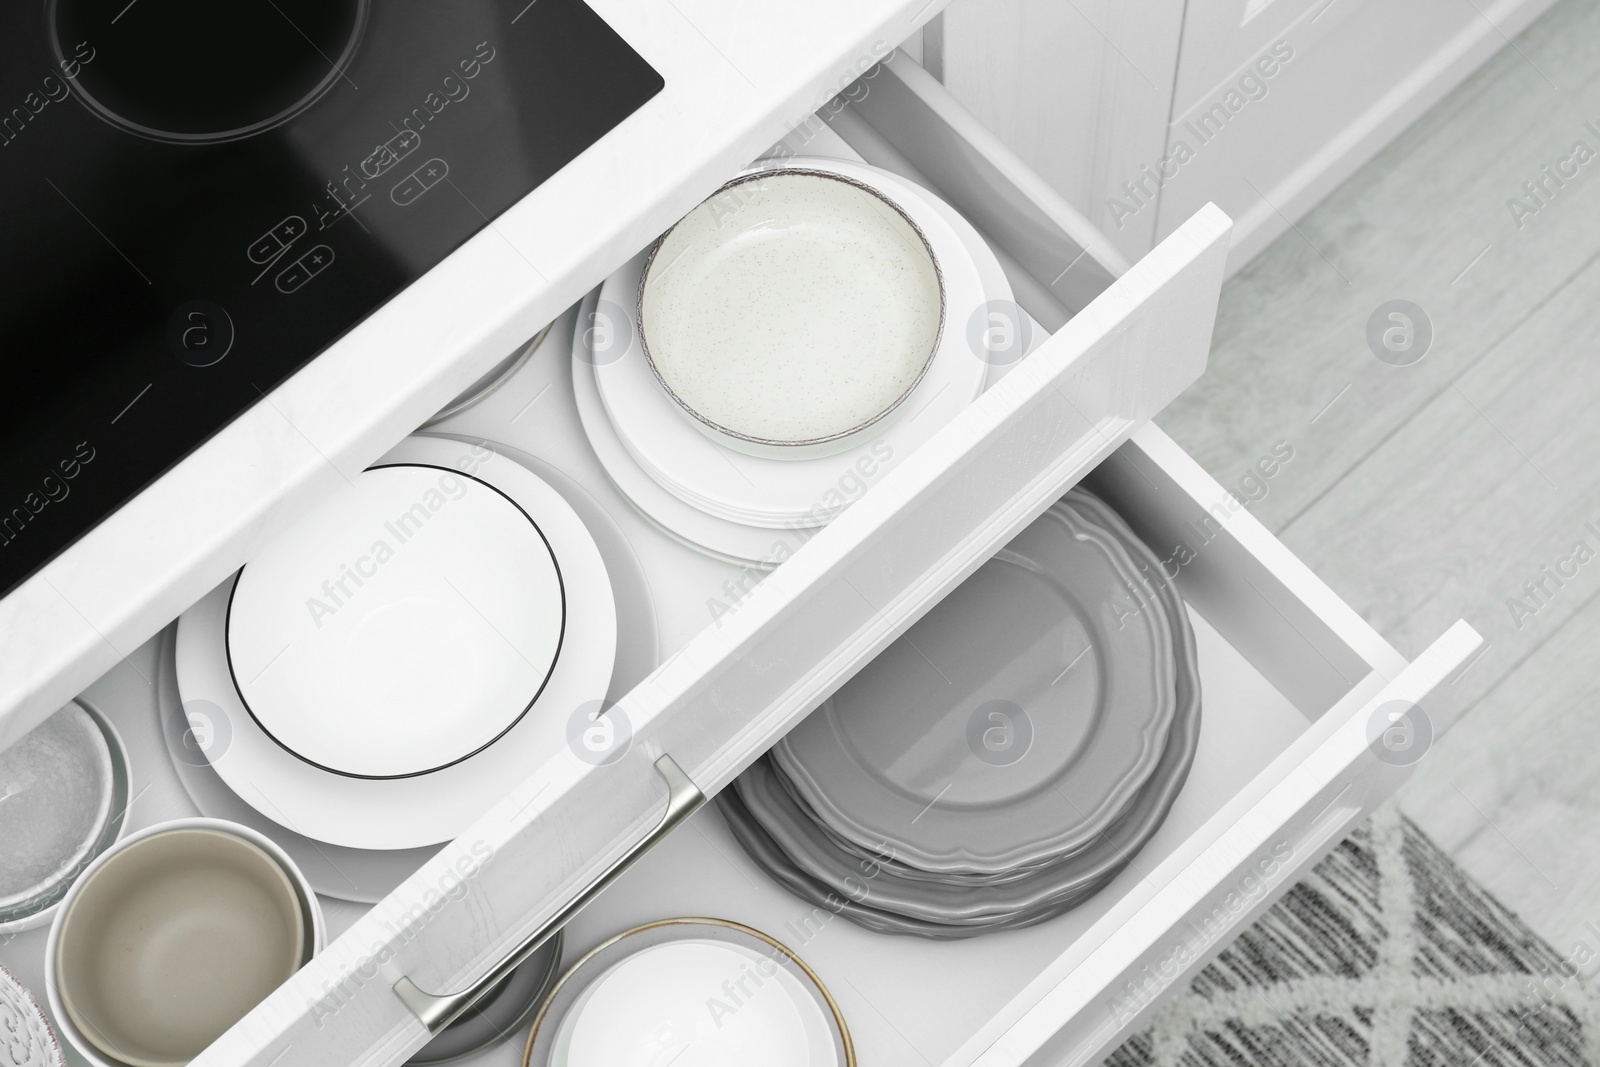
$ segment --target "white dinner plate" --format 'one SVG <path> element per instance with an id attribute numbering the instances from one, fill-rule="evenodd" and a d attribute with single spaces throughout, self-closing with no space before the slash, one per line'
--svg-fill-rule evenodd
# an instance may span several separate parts
<path id="1" fill-rule="evenodd" d="M 535 1020 L 524 1055 L 524 1067 L 653 1067 L 670 1061 L 680 1067 L 720 1067 L 735 1064 L 761 1064 L 765 1067 L 849 1067 L 855 1060 L 848 1031 L 831 998 L 814 973 L 782 945 L 756 930 L 723 920 L 677 919 L 653 923 L 626 932 L 594 949 L 562 977 Z"/>
<path id="2" fill-rule="evenodd" d="M 175 634 L 164 635 L 156 685 L 164 724 L 170 719 L 177 729 L 168 728 L 169 755 L 181 784 L 202 815 L 241 823 L 269 836 L 290 855 L 319 895 L 369 904 L 382 900 L 437 852 L 438 845 L 399 850 L 377 850 L 346 847 L 305 837 L 264 816 L 234 793 L 205 758 L 192 731 L 206 724 L 188 722 L 178 692 L 175 665 Z M 618 645 L 608 702 L 618 700 L 659 665 L 659 638 L 655 608 L 644 569 L 622 529 L 593 495 L 557 468 L 535 457 L 506 446 L 495 446 L 502 456 L 525 466 L 556 489 L 577 512 L 601 551 L 617 607 Z"/>
<path id="3" fill-rule="evenodd" d="M 675 496 L 650 476 L 624 445 L 601 400 L 595 378 L 596 358 L 589 346 L 595 328 L 626 329 L 628 324 L 597 323 L 595 317 L 599 294 L 591 292 L 581 306 L 573 339 L 573 381 L 576 406 L 586 435 L 601 464 L 621 492 L 647 520 L 678 541 L 715 558 L 741 565 L 770 568 L 792 553 L 814 532 L 808 529 L 774 530 L 725 519 L 707 512 Z M 974 227 L 945 202 L 931 195 L 926 201 L 960 237 L 969 259 L 978 268 L 986 300 L 993 302 L 1011 302 L 1012 291 L 997 257 Z M 991 370 L 989 380 L 999 376 Z"/>
<path id="4" fill-rule="evenodd" d="M 492 744 L 525 714 L 543 689 L 562 647 L 566 611 L 561 569 L 535 517 L 490 483 L 446 465 L 388 461 L 368 468 L 264 548 L 240 571 L 229 602 L 226 642 L 230 669 L 245 706 L 264 732 L 286 750 L 323 769 L 359 777 L 389 778 L 434 772 Z"/>
<path id="5" fill-rule="evenodd" d="M 577 758 L 565 745 L 570 720 L 603 699 L 614 667 L 617 633 L 614 600 L 602 558 L 581 520 L 561 496 L 532 472 L 484 446 L 415 436 L 404 441 L 374 465 L 425 465 L 441 476 L 448 471 L 468 472 L 486 495 L 502 496 L 537 524 L 540 544 L 512 537 L 479 544 L 479 551 L 546 552 L 558 569 L 566 616 L 553 668 L 543 666 L 533 629 L 503 614 L 514 606 L 483 581 L 498 566 L 521 576 L 513 589 L 539 588 L 519 559 L 461 558 L 434 551 L 428 554 L 441 571 L 420 576 L 429 583 L 417 597 L 453 595 L 470 607 L 451 616 L 460 629 L 440 635 L 449 656 L 430 651 L 395 631 L 380 614 L 371 639 L 378 647 L 355 674 L 371 685 L 342 687 L 343 696 L 358 706 L 323 705 L 327 716 L 349 721 L 325 724 L 342 747 L 320 746 L 314 763 L 271 737 L 240 695 L 256 693 L 247 670 L 277 671 L 271 656 L 243 671 L 230 670 L 228 606 L 238 577 L 215 589 L 180 618 L 177 649 L 178 684 L 186 709 L 205 701 L 218 719 L 216 743 L 204 753 L 229 788 L 262 814 L 306 837 L 356 848 L 407 849 L 448 841 L 550 758 Z M 397 747 L 382 712 L 398 699 L 417 709 L 403 686 L 373 676 L 373 662 L 385 662 L 446 714 L 464 716 L 459 740 L 437 722 L 395 724 L 406 745 Z M 359 614 L 365 604 L 394 603 L 414 627 L 429 624 L 405 596 L 375 597 L 386 578 L 417 580 L 405 563 L 408 543 L 394 546 L 394 553 L 337 610 Z M 436 738 L 449 762 L 433 770 L 390 777 L 358 777 L 329 767 L 392 767 L 418 763 L 414 737 Z M 502 701 L 494 718 L 484 720 L 458 692 L 504 696 L 499 678 L 479 677 L 480 670 L 507 671 L 522 687 L 520 705 Z M 418 658 L 411 665 L 383 655 L 383 641 L 403 642 Z M 426 522 L 439 524 L 451 507 L 467 503 L 443 491 L 444 501 Z M 295 662 L 312 662 L 337 675 L 338 663 L 326 655 Z M 514 722 L 494 733 L 500 722 L 515 712 Z"/>
<path id="6" fill-rule="evenodd" d="M 800 156 L 778 164 L 763 164 L 753 170 L 801 168 L 835 173 L 873 187 L 898 204 L 923 232 L 938 261 L 944 284 L 946 321 L 937 350 L 922 379 L 889 421 L 867 433 L 859 445 L 843 453 L 804 460 L 764 458 L 722 446 L 696 428 L 666 393 L 647 362 L 633 315 L 645 258 L 641 255 L 606 280 L 600 295 L 603 309 L 621 308 L 629 314 L 626 330 L 618 329 L 614 344 L 623 347 L 596 358 L 594 371 L 601 398 L 622 441 L 636 461 L 674 496 L 712 515 L 748 525 L 780 530 L 824 525 L 967 406 L 983 389 L 987 363 L 969 347 L 967 323 L 989 297 L 974 255 L 945 214 L 932 204 L 935 196 L 890 173 L 858 162 Z"/>
<path id="7" fill-rule="evenodd" d="M 599 297 L 598 289 L 587 295 L 580 307 L 573 339 L 572 373 L 575 404 L 586 436 L 604 471 L 635 510 L 670 537 L 702 553 L 735 565 L 771 568 L 775 559 L 791 552 L 811 531 L 777 531 L 745 525 L 710 515 L 672 495 L 649 476 L 624 447 L 603 406 L 595 380 L 586 336 L 591 332 Z"/>
<path id="8" fill-rule="evenodd" d="M 312 839 L 288 829 L 239 798 L 206 759 L 197 738 L 211 724 L 185 716 L 178 690 L 175 661 L 175 634 L 163 634 L 156 686 L 172 766 L 184 790 L 202 816 L 238 823 L 269 837 L 289 854 L 318 895 L 371 904 L 378 902 L 436 854 L 441 846 L 436 844 L 413 849 L 377 850 L 352 848 Z M 183 727 L 177 738 L 168 723 L 181 719 Z"/>

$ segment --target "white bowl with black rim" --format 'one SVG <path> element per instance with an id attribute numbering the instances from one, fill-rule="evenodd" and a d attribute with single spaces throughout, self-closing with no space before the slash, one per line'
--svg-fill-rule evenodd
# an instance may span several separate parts
<path id="1" fill-rule="evenodd" d="M 529 470 L 483 444 L 410 437 L 295 524 L 180 619 L 176 652 L 178 688 L 186 713 L 207 715 L 217 736 L 202 753 L 230 789 L 266 817 L 308 838 L 361 849 L 408 849 L 449 841 L 548 759 L 573 758 L 567 736 L 574 719 L 601 707 L 617 652 L 616 607 L 603 559 L 583 522 L 560 494 Z"/>

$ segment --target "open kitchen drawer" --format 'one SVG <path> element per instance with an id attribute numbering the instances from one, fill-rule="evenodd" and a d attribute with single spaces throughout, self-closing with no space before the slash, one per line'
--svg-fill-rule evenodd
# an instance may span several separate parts
<path id="1" fill-rule="evenodd" d="M 605 504 L 637 547 L 658 604 L 666 662 L 619 700 L 633 738 L 622 758 L 598 767 L 562 750 L 203 1054 L 196 1064 L 396 1064 L 424 1043 L 428 1030 L 394 991 L 397 983 L 440 994 L 467 988 L 654 831 L 668 803 L 657 759 L 667 754 L 705 795 L 714 794 L 1071 486 L 1083 480 L 1115 506 L 1163 559 L 1187 547 L 1177 579 L 1198 631 L 1205 710 L 1200 750 L 1187 785 L 1162 830 L 1115 882 L 1077 910 L 1036 928 L 945 944 L 871 934 L 792 898 L 747 860 L 710 806 L 662 839 L 567 926 L 568 958 L 639 921 L 692 913 L 741 920 L 791 944 L 829 985 L 853 1031 L 860 1063 L 1078 1063 L 1107 1051 L 1398 783 L 1405 769 L 1376 756 L 1368 734 L 1402 702 L 1425 703 L 1479 642 L 1461 622 L 1409 665 L 1149 420 L 1203 371 L 1227 249 L 1229 220 L 1208 207 L 1131 268 L 912 63 L 898 56 L 844 93 L 828 124 L 862 158 L 924 181 L 975 222 L 1000 255 L 1021 305 L 1053 334 L 960 416 L 767 577 L 695 556 L 634 515 L 601 474 L 576 425 L 566 356 L 543 361 L 538 441 L 492 406 L 451 429 L 516 446 L 561 466 Z M 151 715 L 105 706 L 123 731 L 160 732 Z M 705 605 L 730 581 L 742 594 L 708 625 Z M 481 1053 L 473 1062 L 515 1064 L 520 1044 Z M 823 154 L 826 138 L 801 126 L 790 139 Z M 187 813 L 150 805 L 130 816 L 140 823 Z"/>

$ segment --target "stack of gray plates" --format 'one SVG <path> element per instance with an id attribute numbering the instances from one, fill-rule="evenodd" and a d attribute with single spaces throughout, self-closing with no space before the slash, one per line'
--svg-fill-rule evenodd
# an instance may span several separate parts
<path id="1" fill-rule="evenodd" d="M 872 930 L 948 939 L 1037 924 L 1074 907 L 1115 878 L 1157 831 L 1186 780 L 1200 732 L 1200 688 L 1193 634 L 1181 599 L 1156 556 L 1108 505 L 1077 488 L 1040 517 L 741 776 L 719 801 L 732 831 L 755 861 L 795 894 Z"/>

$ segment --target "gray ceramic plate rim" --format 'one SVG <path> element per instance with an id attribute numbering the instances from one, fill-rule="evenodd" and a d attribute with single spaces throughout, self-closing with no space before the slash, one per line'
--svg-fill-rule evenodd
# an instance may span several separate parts
<path id="1" fill-rule="evenodd" d="M 1068 825 L 1059 818 L 1061 788 L 1035 790 L 1032 797 L 1017 803 L 959 811 L 939 808 L 894 789 L 864 766 L 865 761 L 847 748 L 836 725 L 829 720 L 835 702 L 831 699 L 811 715 L 825 717 L 825 728 L 793 731 L 774 746 L 772 755 L 797 793 L 834 832 L 871 851 L 883 840 L 898 843 L 903 861 L 929 871 L 999 873 L 1053 859 L 1086 847 L 1120 815 L 1159 762 L 1176 708 L 1172 630 L 1152 611 L 1139 611 L 1137 618 L 1151 648 L 1146 663 L 1132 664 L 1118 644 L 1098 637 L 1110 669 L 1135 671 L 1146 688 L 1153 669 L 1157 702 L 1146 719 L 1135 723 L 1104 715 L 1091 745 L 1104 745 L 1106 722 L 1134 732 L 1139 748 L 1111 781 L 1097 787 L 1094 803 L 1078 804 L 1080 815 Z M 1154 555 L 1110 509 L 1091 518 L 1083 502 L 1096 500 L 1086 490 L 1075 488 L 1045 511 L 1028 529 L 1053 518 L 1100 549 L 1096 556 L 1118 579 L 1138 584 L 1142 578 L 1135 557 L 1160 570 Z M 1066 782 L 1096 759 L 1092 748 L 1076 757 L 1059 781 Z M 1056 577 L 1071 589 L 1071 574 Z M 984 842 L 982 852 L 972 842 Z"/>
<path id="2" fill-rule="evenodd" d="M 780 884 L 802 900 L 842 916 L 859 926 L 878 933 L 909 935 L 934 940 L 956 940 L 1003 930 L 1021 928 L 1046 921 L 1060 912 L 1055 911 L 998 922 L 985 926 L 940 924 L 904 917 L 861 904 L 830 889 L 796 869 L 744 806 L 735 791 L 727 790 L 718 797 L 719 806 L 736 839 L 755 863 Z"/>
<path id="3" fill-rule="evenodd" d="M 771 769 L 784 790 L 814 822 L 817 829 L 842 852 L 875 865 L 887 864 L 889 869 L 905 878 L 951 886 L 994 885 L 1016 881 L 1058 864 L 1071 853 L 1017 866 L 1000 873 L 979 873 L 956 871 L 928 871 L 885 856 L 881 849 L 865 847 L 842 835 L 816 816 L 776 761 L 770 761 Z M 1197 662 L 1185 642 L 1192 642 L 1192 631 L 1181 599 L 1169 588 L 1160 588 L 1156 602 L 1149 605 L 1151 610 L 1161 613 L 1173 628 L 1174 640 L 1173 649 L 1179 671 L 1178 685 L 1182 684 L 1182 671 L 1187 667 L 1197 671 Z M 1086 492 L 1079 499 L 1079 504 L 1106 522 L 1121 519 L 1106 505 Z M 1182 714 L 1183 704 L 1180 696 L 1177 714 Z M 1198 694 L 1198 676 L 1194 675 L 1193 683 Z M 1105 520 L 1108 513 L 1115 519 Z"/>
<path id="4" fill-rule="evenodd" d="M 792 974 L 816 1000 L 825 1017 L 830 1020 L 838 1067 L 856 1067 L 853 1042 L 847 1024 L 826 985 L 798 955 L 775 939 L 758 930 L 730 920 L 707 917 L 681 917 L 655 921 L 628 929 L 595 946 L 564 973 L 543 1003 L 531 1027 L 521 1061 L 522 1067 L 556 1067 L 551 1062 L 554 1044 L 566 1015 L 592 983 L 609 972 L 614 965 L 642 950 L 675 940 L 698 939 L 720 940 L 768 955 Z"/>
<path id="5" fill-rule="evenodd" d="M 867 863 L 873 868 L 884 865 L 906 878 L 956 886 L 989 886 L 1009 883 L 1028 876 L 1059 862 L 1062 857 L 1017 866 L 1001 872 L 928 871 L 906 863 L 888 854 L 880 847 L 866 848 L 839 834 L 819 818 L 789 781 L 778 763 L 768 758 L 767 764 L 773 776 L 787 796 L 831 846 L 842 854 Z"/>
<path id="6" fill-rule="evenodd" d="M 431 428 L 481 403 L 505 384 L 524 366 L 545 340 L 554 325 L 553 321 L 539 331 L 525 346 L 502 361 L 465 389 L 439 411 L 420 426 L 419 431 Z"/>
<path id="7" fill-rule="evenodd" d="M 802 870 L 743 802 L 738 788 L 725 791 L 717 801 L 736 839 L 758 865 L 796 895 L 874 931 L 943 940 L 963 938 L 1006 929 L 1018 929 L 1047 921 L 1075 907 L 1111 882 L 1159 830 L 1186 781 L 1198 744 L 1201 720 L 1201 698 L 1193 632 L 1176 592 L 1167 588 L 1164 597 L 1183 634 L 1184 657 L 1191 667 L 1178 675 L 1190 685 L 1161 764 L 1144 789 L 1125 826 L 1139 825 L 1136 833 L 1130 833 L 1119 854 L 1076 891 L 1037 906 L 977 922 L 958 923 L 940 922 L 901 914 L 875 906 L 870 888 L 877 880 L 857 879 L 857 883 L 869 887 L 863 892 L 844 893 Z"/>
<path id="8" fill-rule="evenodd" d="M 642 268 L 634 315 L 640 347 L 658 384 L 680 411 L 717 434 L 759 446 L 774 453 L 824 445 L 854 437 L 891 415 L 907 400 L 922 382 L 939 351 L 946 323 L 946 291 L 943 272 L 933 248 L 922 229 L 902 206 L 887 195 L 866 182 L 816 165 L 800 166 L 760 166 L 727 182 L 684 216 L 686 218 L 706 202 L 741 184 L 775 177 L 800 176 L 827 179 L 853 187 L 880 200 L 904 220 L 919 239 L 933 268 L 939 291 L 939 321 L 925 360 L 911 384 L 891 403 L 868 419 L 851 428 L 821 437 L 799 440 L 776 440 L 757 437 L 723 426 L 694 409 L 671 388 L 651 355 L 643 320 L 644 297 L 657 253 L 683 220 L 675 223 L 651 246 Z"/>
<path id="9" fill-rule="evenodd" d="M 546 999 L 561 972 L 563 933 L 559 931 L 504 980 L 498 989 L 436 1036 L 406 1063 L 420 1067 L 429 1067 L 458 1060 L 506 1039 L 527 1024 Z"/>

